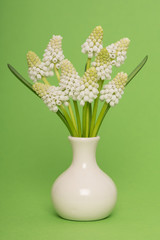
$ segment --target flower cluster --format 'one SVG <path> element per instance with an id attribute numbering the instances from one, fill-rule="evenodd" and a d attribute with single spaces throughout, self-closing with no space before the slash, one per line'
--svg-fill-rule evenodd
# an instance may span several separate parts
<path id="1" fill-rule="evenodd" d="M 40 80 L 44 77 L 46 77 L 53 76 L 54 74 L 53 70 L 54 66 L 58 69 L 60 68 L 60 64 L 64 57 L 62 49 L 62 37 L 58 35 L 58 36 L 53 35 L 53 36 L 48 45 L 43 56 L 43 60 L 41 61 L 40 59 L 34 52 L 30 51 L 27 54 L 28 70 L 29 76 L 34 83 L 39 80 Z"/>
<path id="2" fill-rule="evenodd" d="M 53 72 L 48 69 L 45 65 L 34 52 L 30 51 L 27 54 L 28 70 L 29 77 L 30 77 L 33 82 L 35 82 L 42 79 L 42 77 L 53 76 Z"/>
<path id="3" fill-rule="evenodd" d="M 68 102 L 69 98 L 65 91 L 62 91 L 61 87 L 59 87 L 51 86 L 40 83 L 35 83 L 33 86 L 34 91 L 41 97 L 44 102 L 49 108 L 51 111 L 56 112 L 58 111 L 58 106 L 62 105 L 63 103 L 66 106 L 68 106 Z"/>
<path id="4" fill-rule="evenodd" d="M 76 89 L 78 97 L 76 98 L 80 101 L 80 105 L 83 106 L 84 106 L 85 102 L 89 102 L 89 103 L 93 102 L 93 100 L 97 98 L 99 92 L 98 90 L 99 84 L 96 82 L 98 81 L 96 69 L 93 67 L 91 67 L 85 72 L 83 77 L 81 78 L 80 83 L 80 87 Z"/>
<path id="5" fill-rule="evenodd" d="M 92 67 L 93 65 L 96 69 L 98 77 L 98 81 L 99 79 L 103 80 L 105 79 L 109 80 L 111 79 L 112 67 L 110 56 L 106 48 L 104 48 L 98 53 L 97 57 L 96 57 L 94 62 L 92 62 Z"/>
<path id="6" fill-rule="evenodd" d="M 77 88 L 81 87 L 80 86 L 80 78 L 78 74 L 72 64 L 68 59 L 66 59 L 61 62 L 61 73 L 60 82 L 59 84 L 61 88 L 67 92 L 68 92 L 68 94 L 73 100 L 77 100 Z"/>
<path id="7" fill-rule="evenodd" d="M 128 47 L 130 42 L 131 41 L 127 38 L 124 38 L 119 41 L 108 46 L 106 48 L 109 53 L 111 59 L 112 59 L 111 63 L 117 67 L 118 67 L 122 64 L 123 64 L 127 56 L 126 57 Z"/>
<path id="8" fill-rule="evenodd" d="M 109 80 L 111 79 L 112 67 L 114 64 L 117 68 L 118 67 L 122 64 L 123 64 L 126 58 L 127 51 L 130 41 L 128 38 L 124 38 L 119 41 L 110 45 L 105 48 L 102 49 L 98 54 L 93 63 L 92 61 L 92 66 L 94 66 L 95 67 L 97 71 L 98 79 L 104 80 L 105 79 Z"/>
<path id="9" fill-rule="evenodd" d="M 103 30 L 101 26 L 97 26 L 92 32 L 85 42 L 81 47 L 82 49 L 82 53 L 88 54 L 88 58 L 92 58 L 92 57 L 97 55 L 103 47 L 102 46 L 103 34 Z"/>
<path id="10" fill-rule="evenodd" d="M 51 38 L 43 56 L 42 62 L 34 52 L 29 51 L 27 56 L 29 76 L 34 82 L 33 88 L 35 91 L 43 100 L 52 111 L 56 112 L 61 104 L 68 105 L 69 97 L 75 101 L 80 101 L 80 105 L 84 106 L 86 102 L 92 103 L 94 99 L 96 99 L 100 91 L 100 100 L 104 100 L 112 106 L 117 104 L 122 95 L 125 84 L 127 80 L 127 75 L 122 72 L 117 75 L 114 79 L 104 86 L 103 90 L 99 89 L 99 80 L 111 80 L 112 66 L 114 65 L 118 67 L 123 63 L 126 58 L 126 55 L 130 40 L 128 38 L 124 38 L 117 42 L 103 48 L 102 44 L 103 36 L 103 30 L 101 26 L 97 26 L 92 32 L 82 46 L 82 52 L 88 54 L 89 59 L 96 55 L 95 60 L 91 64 L 90 68 L 90 59 L 88 63 L 87 69 L 82 78 L 81 79 L 76 70 L 68 59 L 64 59 L 62 48 L 62 37 L 58 35 L 53 35 Z M 59 80 L 59 85 L 58 87 L 47 85 L 48 81 L 44 78 L 53 75 L 53 68 Z M 37 83 L 37 80 L 42 80 L 47 84 Z M 61 68 L 61 74 L 57 71 Z"/>
<path id="11" fill-rule="evenodd" d="M 129 76 L 123 72 L 118 73 L 112 81 L 111 78 L 112 68 L 118 67 L 125 62 L 127 51 L 130 41 L 128 38 L 124 38 L 110 45 L 103 47 L 103 30 L 101 26 L 96 26 L 92 32 L 81 47 L 83 53 L 87 54 L 88 59 L 84 66 L 80 66 L 81 68 L 85 67 L 85 72 L 81 78 L 78 73 L 70 61 L 64 57 L 62 47 L 62 37 L 59 35 L 53 35 L 46 48 L 42 60 L 33 52 L 29 51 L 27 54 L 28 70 L 30 77 L 34 83 L 33 86 L 19 74 L 17 72 L 10 64 L 8 66 L 12 73 L 31 90 L 42 99 L 51 111 L 56 112 L 58 116 L 66 126 L 72 137 L 96 137 L 103 120 L 109 109 L 117 104 L 122 96 L 125 87 L 139 71 L 143 66 L 147 60 L 147 55 Z M 54 87 L 51 79 L 46 78 L 55 74 L 59 83 Z M 104 102 L 101 110 L 99 112 L 99 102 L 100 100 Z M 107 84 L 104 84 L 104 80 L 107 80 Z M 82 114 L 79 112 L 81 106 Z"/>
<path id="12" fill-rule="evenodd" d="M 47 47 L 43 56 L 43 61 L 49 70 L 52 70 L 55 65 L 58 70 L 60 68 L 60 64 L 61 62 L 64 58 L 62 47 L 62 37 L 59 35 L 53 35 Z"/>
<path id="13" fill-rule="evenodd" d="M 104 101 L 104 100 L 112 106 L 112 107 L 118 104 L 119 100 L 122 96 L 125 85 L 127 81 L 127 74 L 122 72 L 119 72 L 116 77 L 111 81 L 108 84 L 104 85 L 103 90 L 101 90 L 100 95 L 100 100 Z"/>

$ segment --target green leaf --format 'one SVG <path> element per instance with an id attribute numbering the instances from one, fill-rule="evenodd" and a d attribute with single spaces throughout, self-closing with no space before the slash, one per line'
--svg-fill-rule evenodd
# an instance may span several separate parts
<path id="1" fill-rule="evenodd" d="M 146 56 L 134 70 L 128 75 L 128 79 L 126 85 L 126 87 L 129 83 L 136 75 L 142 68 L 145 64 L 147 62 L 148 56 Z"/>
<path id="2" fill-rule="evenodd" d="M 37 93 L 33 90 L 32 85 L 33 84 L 31 84 L 21 75 L 14 69 L 14 67 L 9 64 L 8 63 L 8 67 L 13 74 L 29 89 L 35 94 L 39 97 Z M 60 118 L 66 126 L 68 129 L 71 135 L 72 135 L 72 133 L 69 125 L 64 115 L 58 110 L 56 113 Z"/>
<path id="3" fill-rule="evenodd" d="M 13 74 L 27 87 L 38 96 L 34 90 L 33 91 L 32 85 L 33 84 L 31 84 L 20 74 L 16 71 L 14 67 L 9 64 L 8 63 L 8 67 Z"/>

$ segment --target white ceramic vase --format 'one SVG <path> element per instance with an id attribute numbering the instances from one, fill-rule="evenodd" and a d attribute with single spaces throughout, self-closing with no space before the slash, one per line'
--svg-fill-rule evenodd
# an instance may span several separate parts
<path id="1" fill-rule="evenodd" d="M 96 156 L 95 158 L 97 144 L 100 138 L 100 137 L 87 138 L 83 138 L 69 137 L 72 146 L 73 152 L 73 160 L 71 166 L 62 174 L 57 178 L 53 185 L 52 190 L 52 198 L 55 210 L 62 217 L 69 220 L 88 221 L 102 219 L 106 217 L 110 214 L 114 207 L 116 202 L 117 195 L 117 191 L 114 183 L 111 178 L 102 171 L 99 167 L 96 162 Z"/>

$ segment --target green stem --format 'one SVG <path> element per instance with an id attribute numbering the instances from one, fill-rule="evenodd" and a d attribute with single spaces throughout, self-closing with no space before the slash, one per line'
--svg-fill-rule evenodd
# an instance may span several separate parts
<path id="1" fill-rule="evenodd" d="M 85 137 L 86 129 L 86 114 L 87 104 L 86 102 L 83 108 L 83 117 L 82 121 L 83 127 L 83 132 L 82 137 Z"/>
<path id="2" fill-rule="evenodd" d="M 78 136 L 78 131 L 76 122 L 72 108 L 70 101 L 68 107 L 71 118 L 73 125 L 77 133 Z"/>
<path id="3" fill-rule="evenodd" d="M 87 101 L 86 106 L 86 126 L 85 133 L 85 137 L 89 137 L 90 123 L 90 113 L 89 104 Z"/>
<path id="4" fill-rule="evenodd" d="M 91 62 L 91 58 L 88 58 L 86 65 L 86 67 L 85 71 L 87 71 L 90 67 Z"/>
<path id="5" fill-rule="evenodd" d="M 74 126 L 76 133 L 77 131 L 76 135 L 78 135 L 78 131 L 75 118 L 74 115 L 72 107 L 69 101 L 69 106 L 68 107 L 70 114 L 73 126 Z M 54 70 L 57 77 L 58 81 L 60 81 L 60 75 L 58 69 L 57 70 L 56 65 L 54 65 Z"/>
<path id="6" fill-rule="evenodd" d="M 100 127 L 103 121 L 106 114 L 110 108 L 109 104 L 108 104 L 105 102 L 102 108 L 96 123 L 92 133 L 91 136 L 92 137 L 96 137 Z"/>
<path id="7" fill-rule="evenodd" d="M 60 75 L 58 69 L 57 70 L 55 63 L 54 66 L 54 70 L 57 77 L 58 81 L 60 81 Z"/>
<path id="8" fill-rule="evenodd" d="M 72 136 L 77 137 L 77 133 L 73 125 L 73 123 L 71 119 L 70 118 L 70 117 L 67 112 L 63 105 L 60 105 L 59 107 L 63 113 L 68 123 L 72 133 Z"/>
<path id="9" fill-rule="evenodd" d="M 45 77 L 42 77 L 43 82 L 47 85 L 51 85 L 50 84 Z"/>
<path id="10" fill-rule="evenodd" d="M 59 110 L 55 113 L 59 116 L 57 117 L 61 117 L 60 118 L 63 122 L 69 131 L 72 136 L 72 132 L 70 127 L 66 119 L 63 114 L 62 114 L 60 110 Z"/>
<path id="11" fill-rule="evenodd" d="M 85 137 L 89 137 L 90 130 L 90 126 L 91 120 L 90 122 L 91 116 L 91 104 L 86 102 L 84 107 L 83 110 L 83 136 Z M 88 58 L 87 61 L 85 71 L 86 71 L 90 68 L 91 62 L 91 58 Z"/>
<path id="12" fill-rule="evenodd" d="M 91 126 L 92 114 L 92 105 L 93 104 L 89 103 L 89 137 L 90 135 L 90 130 Z"/>
<path id="13" fill-rule="evenodd" d="M 77 101 L 75 101 L 73 100 L 75 111 L 77 120 L 78 130 L 78 136 L 81 137 L 81 124 L 80 115 L 78 107 Z"/>
<path id="14" fill-rule="evenodd" d="M 93 112 L 92 117 L 90 131 L 90 136 L 91 136 L 95 125 L 96 117 L 98 106 L 99 99 L 100 95 L 100 92 L 102 88 L 103 84 L 104 81 L 100 79 L 99 82 L 99 90 L 98 88 L 99 92 L 99 93 L 97 97 L 94 102 Z"/>

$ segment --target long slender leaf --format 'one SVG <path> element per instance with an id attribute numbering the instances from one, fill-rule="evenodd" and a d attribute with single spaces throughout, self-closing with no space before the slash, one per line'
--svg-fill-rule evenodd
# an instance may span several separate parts
<path id="1" fill-rule="evenodd" d="M 101 112 L 96 123 L 96 128 L 94 130 L 95 132 L 93 136 L 97 136 L 99 129 L 104 119 L 107 112 L 109 111 L 110 107 L 111 106 L 107 105 L 109 106 L 105 105 L 106 104 L 105 102 L 103 106 Z M 128 85 L 128 84 L 136 75 L 142 68 L 146 62 L 148 58 L 148 56 L 146 56 L 140 63 L 128 76 L 128 80 L 126 86 Z M 105 110 L 104 112 L 102 111 Z"/>
<path id="2" fill-rule="evenodd" d="M 62 114 L 60 110 L 59 109 L 56 113 L 60 118 L 66 126 L 68 129 L 71 135 L 72 135 L 72 132 L 68 123 L 66 119 L 63 114 Z"/>
<path id="3" fill-rule="evenodd" d="M 39 97 L 33 89 L 32 87 L 32 83 L 31 85 L 26 79 L 25 80 L 23 76 L 16 71 L 14 67 L 9 64 L 8 63 L 8 67 L 13 74 L 30 90 L 34 93 Z M 66 126 L 71 134 L 72 136 L 72 133 L 69 125 L 66 119 L 63 114 L 62 114 L 60 110 L 59 109 L 56 113 L 60 118 Z"/>
<path id="4" fill-rule="evenodd" d="M 145 56 L 145 57 L 135 69 L 129 74 L 128 79 L 126 85 L 126 87 L 129 83 L 136 75 L 141 69 L 147 61 L 148 57 L 149 56 Z"/>
<path id="5" fill-rule="evenodd" d="M 31 84 L 20 74 L 16 71 L 14 67 L 9 64 L 8 63 L 8 67 L 13 74 L 27 87 L 38 96 L 34 90 L 33 91 L 32 85 L 33 84 Z"/>

